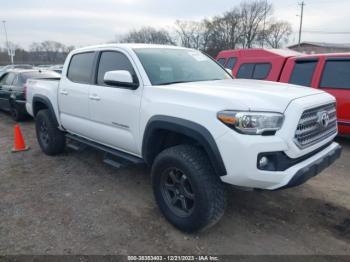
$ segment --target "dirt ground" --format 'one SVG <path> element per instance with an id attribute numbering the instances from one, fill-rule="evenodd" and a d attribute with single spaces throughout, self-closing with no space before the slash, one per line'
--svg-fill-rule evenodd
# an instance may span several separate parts
<path id="1" fill-rule="evenodd" d="M 160 213 L 154 201 L 150 184 L 149 170 L 143 166 L 136 166 L 118 170 L 103 163 L 101 153 L 91 148 L 79 153 L 69 150 L 64 154 L 56 157 L 48 157 L 41 152 L 36 140 L 33 120 L 20 123 L 26 140 L 31 148 L 28 152 L 11 154 L 14 123 L 7 114 L 0 112 L 0 255 L 21 254 L 204 254 L 317 254 L 350 255 L 350 140 L 338 139 L 343 147 L 343 156 L 330 168 L 300 187 L 275 192 L 259 191 L 242 191 L 232 188 L 228 190 L 228 205 L 225 216 L 217 225 L 206 232 L 194 235 L 183 234 L 167 223 Z"/>

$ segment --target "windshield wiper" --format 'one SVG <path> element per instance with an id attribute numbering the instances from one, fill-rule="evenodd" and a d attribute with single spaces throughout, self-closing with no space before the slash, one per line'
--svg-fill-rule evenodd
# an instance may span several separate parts
<path id="1" fill-rule="evenodd" d="M 215 81 L 224 80 L 222 79 L 207 79 L 205 80 L 198 80 L 182 81 L 178 81 L 168 82 L 157 84 L 160 85 L 167 85 L 174 84 L 183 83 L 198 82 L 211 81 Z"/>
<path id="2" fill-rule="evenodd" d="M 176 84 L 181 83 L 194 82 L 192 81 L 174 81 L 172 82 L 168 82 L 157 84 L 160 85 L 165 85 Z"/>

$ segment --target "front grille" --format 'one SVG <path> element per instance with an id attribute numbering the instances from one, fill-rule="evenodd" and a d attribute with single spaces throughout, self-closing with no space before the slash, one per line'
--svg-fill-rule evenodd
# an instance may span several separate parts
<path id="1" fill-rule="evenodd" d="M 299 121 L 295 135 L 294 141 L 298 147 L 302 149 L 315 144 L 337 133 L 336 105 L 337 104 L 333 103 L 314 108 L 304 111 Z"/>

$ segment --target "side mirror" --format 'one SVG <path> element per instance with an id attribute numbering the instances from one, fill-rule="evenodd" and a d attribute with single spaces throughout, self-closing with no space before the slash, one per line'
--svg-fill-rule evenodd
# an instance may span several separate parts
<path id="1" fill-rule="evenodd" d="M 138 83 L 134 83 L 132 76 L 130 72 L 125 70 L 117 70 L 115 71 L 109 71 L 105 73 L 104 78 L 104 83 L 108 84 L 106 85 L 117 86 L 126 87 L 128 88 L 135 89 L 139 86 Z"/>

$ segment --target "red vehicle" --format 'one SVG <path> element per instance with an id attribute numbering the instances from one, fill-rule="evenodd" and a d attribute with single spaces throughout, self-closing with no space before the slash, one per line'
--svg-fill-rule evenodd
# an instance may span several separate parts
<path id="1" fill-rule="evenodd" d="M 255 79 L 282 82 L 305 86 L 322 89 L 336 97 L 337 103 L 337 113 L 339 132 L 340 135 L 350 136 L 350 53 L 317 54 L 307 55 L 288 50 L 272 49 L 274 50 L 256 49 L 243 49 L 239 50 L 229 50 L 221 51 L 216 58 L 219 63 L 225 67 L 232 70 L 233 75 L 239 78 Z"/>

